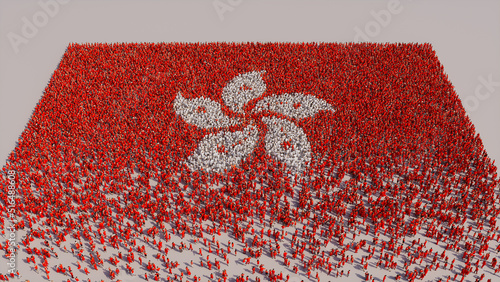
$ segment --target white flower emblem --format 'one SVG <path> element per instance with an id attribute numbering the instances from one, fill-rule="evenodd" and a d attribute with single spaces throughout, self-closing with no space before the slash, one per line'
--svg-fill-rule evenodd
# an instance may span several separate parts
<path id="1" fill-rule="evenodd" d="M 237 165 L 252 153 L 257 146 L 259 139 L 259 130 L 256 124 L 260 121 L 266 125 L 267 131 L 264 140 L 264 146 L 267 153 L 276 160 L 286 165 L 287 169 L 300 173 L 306 168 L 311 159 L 311 146 L 303 129 L 296 125 L 293 121 L 313 116 L 320 111 L 335 111 L 332 106 L 325 101 L 310 95 L 306 95 L 299 93 L 273 95 L 261 98 L 262 94 L 266 91 L 266 85 L 262 78 L 262 72 L 253 71 L 236 76 L 223 88 L 222 99 L 229 110 L 234 113 L 236 117 L 228 117 L 222 110 L 221 104 L 208 98 L 185 99 L 179 92 L 174 100 L 174 110 L 186 123 L 191 124 L 203 129 L 222 129 L 215 133 L 209 133 L 200 142 L 195 150 L 187 159 L 186 163 L 191 171 L 201 170 L 219 173 Z M 242 130 L 232 132 L 226 129 L 237 125 L 244 126 Z M 260 98 L 252 108 L 245 107 L 249 101 Z M 262 113 L 271 113 L 270 117 L 259 115 Z M 259 120 L 255 119 L 257 115 Z"/>

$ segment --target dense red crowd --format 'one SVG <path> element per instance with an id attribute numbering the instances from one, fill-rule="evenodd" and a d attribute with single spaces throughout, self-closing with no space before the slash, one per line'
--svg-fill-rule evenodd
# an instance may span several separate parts
<path id="1" fill-rule="evenodd" d="M 18 229 L 29 228 L 28 236 L 21 243 L 31 256 L 26 262 L 44 270 L 49 279 L 48 258 L 58 254 L 49 248 L 48 237 L 58 246 L 69 240 L 78 242 L 71 249 L 77 261 L 87 261 L 112 279 L 119 273 L 118 264 L 126 264 L 128 273 L 135 273 L 131 263 L 138 261 L 149 269 L 144 279 L 202 281 L 192 267 L 184 269 L 169 254 L 169 250 L 199 252 L 201 267 L 221 273 L 221 266 L 239 252 L 249 257 L 242 262 L 269 281 L 285 281 L 290 274 L 275 271 L 262 263 L 250 264 L 266 255 L 282 263 L 293 273 L 319 280 L 318 272 L 335 277 L 348 276 L 341 268 L 347 263 L 359 264 L 366 270 L 370 260 L 382 268 L 397 270 L 395 275 L 410 281 L 423 278 L 431 271 L 444 271 L 443 280 L 450 279 L 454 265 L 459 279 L 483 271 L 500 272 L 496 257 L 500 235 L 495 222 L 500 212 L 497 173 L 443 69 L 430 44 L 249 43 L 245 44 L 213 43 L 201 44 L 70 44 L 7 163 L 2 174 L 2 200 L 7 203 L 8 170 L 16 171 Z M 262 132 L 255 151 L 238 166 L 223 173 L 192 172 L 183 163 L 204 136 L 215 131 L 188 124 L 175 113 L 172 103 L 179 92 L 187 98 L 204 97 L 220 102 L 225 115 L 239 117 L 223 105 L 221 94 L 224 85 L 238 74 L 262 70 L 267 87 L 265 94 L 302 93 L 320 98 L 333 106 L 336 112 L 323 112 L 296 122 L 305 132 L 311 145 L 312 159 L 303 177 L 288 174 L 281 164 L 265 153 Z M 210 258 L 200 249 L 168 242 L 174 236 L 192 235 L 208 250 Z M 233 239 L 246 245 L 242 250 L 205 236 L 229 233 Z M 152 263 L 137 239 L 143 238 L 158 251 Z M 425 248 L 428 240 L 446 247 L 446 252 L 440 253 Z M 272 227 L 278 225 L 296 228 L 289 243 L 283 229 Z M 105 257 L 106 244 L 120 251 L 120 257 Z M 450 253 L 459 253 L 465 266 L 458 269 Z M 356 240 L 357 231 L 372 235 L 373 241 Z M 71 267 L 57 265 L 57 271 L 73 277 Z M 82 241 L 91 245 L 91 255 L 83 254 Z M 355 261 L 352 255 L 362 250 L 367 252 L 360 261 Z M 427 241 L 412 240 L 417 232 L 424 232 Z M 32 246 L 34 238 L 45 240 L 48 245 Z M 7 208 L 1 207 L 3 225 L 7 223 Z M 233 276 L 238 281 L 246 281 L 249 273 Z M 217 280 L 226 281 L 229 275 L 225 269 Z M 378 239 L 380 233 L 389 236 L 388 241 Z M 398 257 L 404 257 L 404 265 L 398 264 Z"/>

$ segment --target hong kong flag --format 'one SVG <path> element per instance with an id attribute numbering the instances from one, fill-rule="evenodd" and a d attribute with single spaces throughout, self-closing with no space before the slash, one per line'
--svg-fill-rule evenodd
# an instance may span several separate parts
<path id="1" fill-rule="evenodd" d="M 11 250 L 12 240 L 1 243 L 8 259 L 15 253 L 20 274 L 35 280 L 44 277 L 116 280 L 246 281 L 365 280 L 500 279 L 496 256 L 500 238 L 496 221 L 500 212 L 497 172 L 430 44 L 248 43 L 183 43 L 133 44 L 70 44 L 2 173 L 2 221 L 4 237 L 17 230 L 21 251 Z M 83 260 L 87 268 L 79 269 Z"/>

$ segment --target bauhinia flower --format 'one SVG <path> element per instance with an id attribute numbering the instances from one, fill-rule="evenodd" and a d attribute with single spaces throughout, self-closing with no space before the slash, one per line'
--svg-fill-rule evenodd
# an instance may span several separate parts
<path id="1" fill-rule="evenodd" d="M 262 78 L 262 72 L 253 71 L 236 76 L 223 88 L 222 99 L 228 109 L 234 113 L 234 117 L 230 117 L 223 112 L 221 104 L 208 98 L 185 99 L 179 92 L 174 102 L 174 110 L 186 123 L 191 124 L 203 129 L 222 129 L 215 133 L 207 134 L 199 143 L 197 148 L 186 160 L 187 166 L 193 171 L 201 170 L 219 173 L 238 165 L 255 150 L 259 140 L 259 131 L 257 124 L 256 115 L 267 127 L 267 132 L 264 139 L 265 151 L 274 159 L 286 165 L 287 169 L 301 173 L 311 161 L 311 145 L 303 129 L 293 122 L 309 117 L 313 117 L 320 111 L 334 111 L 333 107 L 325 101 L 314 96 L 297 93 L 274 95 L 261 97 L 266 90 L 266 85 Z M 228 127 L 245 125 L 242 130 L 231 132 Z M 253 107 L 248 108 L 248 102 L 257 99 Z M 269 117 L 256 114 L 264 112 L 271 113 Z"/>

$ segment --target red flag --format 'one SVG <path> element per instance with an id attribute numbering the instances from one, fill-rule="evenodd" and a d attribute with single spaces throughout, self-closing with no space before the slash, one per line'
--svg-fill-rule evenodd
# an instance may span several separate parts
<path id="1" fill-rule="evenodd" d="M 488 242 L 496 231 L 496 220 L 499 214 L 496 167 L 484 150 L 482 143 L 430 44 L 312 43 L 216 43 L 100 44 L 70 44 L 2 173 L 2 198 L 6 207 L 13 192 L 17 194 L 16 210 L 24 210 L 30 227 L 34 218 L 48 220 L 32 226 L 64 227 L 53 230 L 63 248 L 67 234 L 79 240 L 89 240 L 100 250 L 99 244 L 129 252 L 127 258 L 132 264 L 134 250 L 146 256 L 148 251 L 131 234 L 160 245 L 151 249 L 155 265 L 162 265 L 158 249 L 171 259 L 179 252 L 189 252 L 182 241 L 188 235 L 197 237 L 198 250 L 229 260 L 244 253 L 255 259 L 263 255 L 287 262 L 282 266 L 261 265 L 260 276 L 281 277 L 291 263 L 294 271 L 303 277 L 310 274 L 313 267 L 323 269 L 318 278 L 331 271 L 330 256 L 337 267 L 360 262 L 353 254 L 364 255 L 362 268 L 367 268 L 372 257 L 384 270 L 418 263 L 413 248 L 419 248 L 420 255 L 425 254 L 427 240 L 453 252 L 460 251 L 471 263 L 491 254 Z M 447 265 L 442 257 L 424 272 L 407 271 L 407 279 L 428 275 L 451 275 L 451 269 L 440 269 L 438 274 L 432 274 L 438 265 Z M 196 265 L 186 273 L 167 263 L 171 277 L 197 272 Z M 170 254 L 161 250 L 161 244 L 171 240 L 172 247 Z M 228 233 L 232 243 L 218 242 L 221 232 Z M 224 276 L 244 277 L 230 269 Z M 419 236 L 419 241 L 407 246 L 412 236 Z M 86 257 L 76 250 L 75 261 Z M 8 208 L 1 209 L 5 218 L 11 212 Z M 283 260 L 276 258 L 287 253 L 292 255 Z M 93 221 L 99 223 L 97 231 L 91 227 Z M 459 243 L 465 236 L 471 236 L 470 241 Z M 200 265 L 212 265 L 204 258 Z M 471 272 L 462 265 L 459 271 Z"/>

